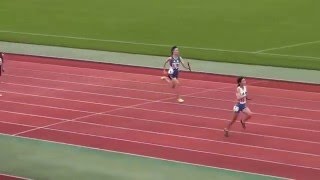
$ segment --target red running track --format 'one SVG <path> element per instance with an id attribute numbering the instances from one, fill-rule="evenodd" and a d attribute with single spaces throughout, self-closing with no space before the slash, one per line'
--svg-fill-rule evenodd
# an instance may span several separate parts
<path id="1" fill-rule="evenodd" d="M 3 95 L 0 99 L 0 133 L 21 137 L 38 139 L 141 155 L 229 169 L 295 179 L 318 179 L 320 175 L 320 93 L 320 87 L 316 85 L 256 79 L 248 79 L 251 97 L 254 99 L 250 104 L 251 109 L 255 112 L 255 116 L 249 124 L 247 130 L 242 130 L 239 124 L 234 125 L 230 138 L 225 138 L 222 131 L 231 115 L 231 111 L 234 101 L 234 77 L 197 73 L 182 73 L 182 82 L 181 93 L 185 95 L 186 102 L 182 104 L 175 103 L 174 94 L 168 86 L 159 77 L 160 70 L 71 60 L 17 55 L 10 54 L 8 58 L 5 75 L 1 79 L 0 91 Z"/>
<path id="2" fill-rule="evenodd" d="M 5 174 L 0 174 L 0 179 L 3 180 L 29 180 L 29 179 L 21 177 L 13 176 Z"/>

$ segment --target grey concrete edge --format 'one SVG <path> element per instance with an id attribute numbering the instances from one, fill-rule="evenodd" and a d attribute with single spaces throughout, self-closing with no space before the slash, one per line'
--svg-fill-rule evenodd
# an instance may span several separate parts
<path id="1" fill-rule="evenodd" d="M 80 60 L 99 62 L 119 64 L 155 68 L 161 68 L 166 57 L 144 55 L 123 53 L 112 52 L 92 50 L 70 48 L 50 46 L 5 42 L 0 41 L 0 50 L 9 53 L 21 54 L 39 56 Z M 281 80 L 286 81 L 307 83 L 320 84 L 320 71 L 312 70 L 297 69 L 274 67 L 267 66 L 249 65 L 217 62 L 188 59 L 188 60 L 192 66 L 193 71 L 198 72 L 210 73 L 223 75 L 242 76 L 266 79 Z"/>

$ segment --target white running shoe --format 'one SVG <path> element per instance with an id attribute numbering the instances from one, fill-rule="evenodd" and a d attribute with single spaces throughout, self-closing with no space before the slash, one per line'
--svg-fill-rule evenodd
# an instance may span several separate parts
<path id="1" fill-rule="evenodd" d="M 183 103 L 185 101 L 181 98 L 177 98 L 179 99 L 177 100 L 179 103 Z"/>

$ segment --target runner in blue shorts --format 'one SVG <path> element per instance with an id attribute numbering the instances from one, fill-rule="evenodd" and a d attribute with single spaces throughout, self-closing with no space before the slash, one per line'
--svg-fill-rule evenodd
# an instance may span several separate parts
<path id="1" fill-rule="evenodd" d="M 177 101 L 181 103 L 185 101 L 182 99 L 178 90 L 178 86 L 179 82 L 178 80 L 179 76 L 179 72 L 180 64 L 186 69 L 190 70 L 191 71 L 190 67 L 186 67 L 186 66 L 180 54 L 179 50 L 177 46 L 175 46 L 171 48 L 171 56 L 168 58 L 166 60 L 163 67 L 163 73 L 168 76 L 164 76 L 160 78 L 163 80 L 166 80 L 171 86 L 173 88 L 177 95 Z M 167 72 L 166 70 L 166 65 L 169 64 L 169 68 Z"/>
<path id="2" fill-rule="evenodd" d="M 227 128 L 224 129 L 224 133 L 227 138 L 229 135 L 229 131 L 231 127 L 236 121 L 238 117 L 240 112 L 242 112 L 245 116 L 241 121 L 242 126 L 245 130 L 246 126 L 246 122 L 251 118 L 253 113 L 251 111 L 247 105 L 247 100 L 249 100 L 247 94 L 247 90 L 246 81 L 244 77 L 239 77 L 237 80 L 238 85 L 237 88 L 236 92 L 237 102 L 234 107 L 233 110 L 233 117 L 232 121 L 228 124 Z"/>

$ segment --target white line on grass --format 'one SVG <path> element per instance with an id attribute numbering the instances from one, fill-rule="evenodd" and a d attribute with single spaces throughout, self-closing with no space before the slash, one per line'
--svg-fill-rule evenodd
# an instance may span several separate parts
<path id="1" fill-rule="evenodd" d="M 304 45 L 315 44 L 320 42 L 320 40 L 316 40 L 318 41 L 313 41 L 301 43 L 294 44 L 278 47 L 270 48 L 257 51 L 255 52 L 258 53 L 265 52 L 275 50 L 288 48 L 302 46 Z"/>
<path id="2" fill-rule="evenodd" d="M 122 44 L 141 45 L 146 46 L 165 47 L 172 47 L 172 45 L 163 44 L 147 43 L 130 41 L 112 40 L 106 39 L 102 39 L 83 37 L 73 36 L 59 35 L 49 34 L 37 33 L 23 32 L 4 30 L 0 30 L 0 34 L 1 33 L 19 34 L 24 35 L 40 36 L 47 37 L 61 38 L 72 39 L 80 40 L 95 41 L 101 42 L 118 43 Z M 294 55 L 282 54 L 271 53 L 247 51 L 235 50 L 230 50 L 214 48 L 207 48 L 201 47 L 185 46 L 181 45 L 180 48 L 199 50 L 211 51 L 228 52 L 234 53 L 253 54 L 257 54 L 273 56 L 291 57 L 294 58 L 303 58 L 308 61 L 320 61 L 320 57 L 306 56 L 298 56 Z"/>

